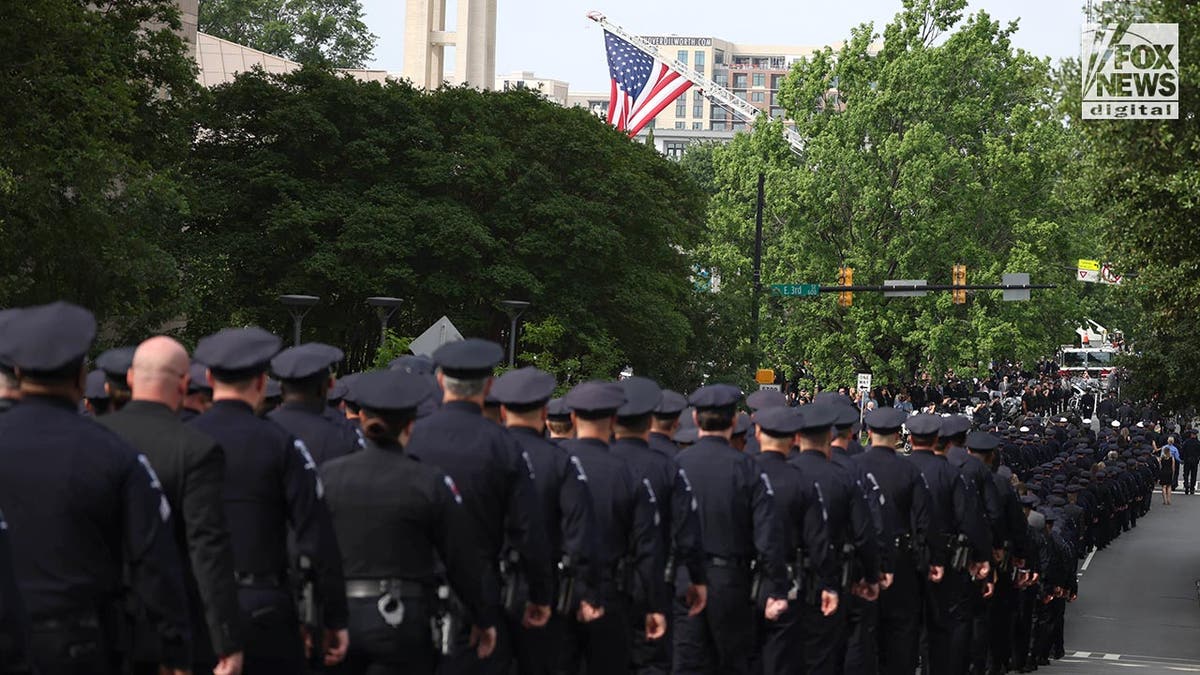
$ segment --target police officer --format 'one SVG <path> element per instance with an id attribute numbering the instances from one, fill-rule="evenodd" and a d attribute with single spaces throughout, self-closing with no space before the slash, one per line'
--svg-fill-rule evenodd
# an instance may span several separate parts
<path id="1" fill-rule="evenodd" d="M 931 582 L 940 582 L 944 573 L 944 567 L 921 559 L 929 546 L 928 537 L 941 535 L 931 520 L 929 490 L 918 468 L 895 453 L 900 432 L 906 418 L 906 412 L 893 408 L 878 408 L 867 415 L 865 421 L 870 433 L 870 448 L 852 458 L 878 483 L 886 500 L 883 506 L 883 524 L 885 536 L 895 544 L 893 579 L 880 595 L 878 631 L 880 672 L 910 675 L 917 665 L 921 602 L 919 577 L 927 576 Z"/>
<path id="2" fill-rule="evenodd" d="M 780 391 L 766 389 L 761 389 L 749 394 L 746 398 L 746 406 L 752 411 L 752 415 L 748 416 L 748 421 L 751 422 L 743 451 L 754 456 L 760 453 L 760 448 L 757 438 L 757 414 L 768 409 L 787 406 L 787 399 Z"/>
<path id="3" fill-rule="evenodd" d="M 95 335 L 96 323 L 90 311 L 60 302 L 10 311 L 0 323 L 0 358 L 12 365 L 20 383 L 22 401 L 0 417 L 0 508 L 8 518 L 16 576 L 31 623 L 33 668 L 44 673 L 116 673 L 121 667 L 118 606 L 126 583 L 156 628 L 166 668 L 185 670 L 191 667 L 191 645 L 183 580 L 169 525 L 171 509 L 147 460 L 113 433 L 77 413 L 85 378 L 84 357 Z"/>
<path id="4" fill-rule="evenodd" d="M 281 351 L 271 361 L 271 371 L 280 382 L 283 398 L 282 404 L 267 416 L 304 443 L 319 467 L 327 461 L 361 449 L 365 445 L 360 431 L 330 415 L 325 397 L 333 384 L 332 367 L 344 358 L 343 350 L 321 343 L 307 343 Z"/>
<path id="5" fill-rule="evenodd" d="M 121 410 L 100 418 L 100 422 L 143 453 L 159 476 L 169 503 L 173 504 L 172 529 L 184 570 L 194 641 L 193 672 L 239 673 L 243 664 L 244 627 L 238 603 L 233 554 L 224 510 L 225 456 L 221 447 L 211 438 L 181 421 L 177 414 L 187 387 L 188 354 L 182 345 L 167 336 L 157 336 L 142 343 L 135 353 L 127 376 L 132 398 Z M 138 672 L 157 672 L 157 649 L 148 626 L 138 625 Z"/>
<path id="6" fill-rule="evenodd" d="M 675 459 L 688 475 L 698 502 L 709 596 L 704 611 L 694 616 L 684 604 L 676 603 L 675 673 L 702 673 L 706 672 L 745 673 L 750 672 L 757 598 L 752 595 L 753 577 L 757 569 L 766 600 L 761 610 L 767 620 L 776 620 L 788 609 L 786 568 L 770 480 L 751 457 L 738 452 L 731 444 L 741 391 L 731 385 L 717 384 L 699 388 L 690 398 L 699 439 L 692 445 L 679 453 Z"/>
<path id="7" fill-rule="evenodd" d="M 581 664 L 586 664 L 586 673 L 609 673 L 627 672 L 632 662 L 630 628 L 634 616 L 642 617 L 645 639 L 650 642 L 664 639 L 667 622 L 656 602 L 663 595 L 662 556 L 658 551 L 661 538 L 658 531 L 661 518 L 657 510 L 657 498 L 648 480 L 638 481 L 625 462 L 610 451 L 609 444 L 618 411 L 627 401 L 620 384 L 589 381 L 575 386 L 563 399 L 571 411 L 577 438 L 563 441 L 562 447 L 578 459 L 591 489 L 598 534 L 597 562 L 602 578 L 597 598 L 603 607 L 603 616 L 598 617 L 583 606 L 575 617 L 568 617 L 563 668 L 566 672 L 579 672 Z"/>
<path id="8" fill-rule="evenodd" d="M 131 398 L 131 388 L 126 379 L 126 374 L 131 366 L 135 349 L 132 345 L 105 350 L 96 359 L 96 367 L 105 374 L 104 388 L 109 401 L 109 412 L 120 411 Z"/>
<path id="9" fill-rule="evenodd" d="M 482 416 L 483 403 L 492 386 L 492 370 L 504 358 L 501 346 L 485 340 L 469 339 L 445 344 L 433 354 L 438 384 L 443 391 L 443 406 L 416 422 L 407 449 L 412 456 L 447 473 L 462 490 L 465 507 L 492 563 L 484 573 L 485 593 L 500 593 L 499 565 L 505 545 L 519 557 L 517 564 L 529 586 L 529 600 L 524 608 L 523 624 L 543 627 L 551 616 L 551 563 L 530 466 L 510 433 Z M 455 641 L 455 654 L 441 666 L 446 673 L 490 672 L 507 666 L 512 657 L 512 639 L 501 622 L 496 654 L 486 662 L 479 661 L 468 643 L 468 633 L 464 630 Z"/>
<path id="10" fill-rule="evenodd" d="M 0 673 L 30 673 L 30 625 L 17 584 L 8 532 L 7 522 L 0 512 Z"/>
<path id="11" fill-rule="evenodd" d="M 557 565 L 554 589 L 555 611 L 544 627 L 522 627 L 522 609 L 528 595 L 527 587 L 512 589 L 512 599 L 505 602 L 511 611 L 507 616 L 515 641 L 518 672 L 539 675 L 555 672 L 558 665 L 567 617 L 575 614 L 581 602 L 599 604 L 594 593 L 599 584 L 596 572 L 596 522 L 586 475 L 579 460 L 543 437 L 547 405 L 556 385 L 553 375 L 531 367 L 507 372 L 495 381 L 491 393 L 500 404 L 506 426 L 532 465 L 537 496 L 551 558 Z"/>
<path id="12" fill-rule="evenodd" d="M 833 404 L 819 403 L 800 407 L 801 417 L 796 437 L 800 452 L 789 461 L 819 487 L 826 507 L 831 545 L 830 555 L 839 571 L 839 605 L 835 614 L 827 617 L 815 607 L 805 604 L 801 609 L 805 638 L 804 654 L 806 671 L 813 675 L 824 675 L 843 672 L 848 641 L 848 620 L 853 602 L 873 603 L 878 597 L 880 572 L 878 538 L 865 496 L 854 475 L 833 461 L 831 434 L 841 412 Z M 873 642 L 870 646 L 873 656 L 875 648 Z"/>
<path id="13" fill-rule="evenodd" d="M 788 461 L 796 435 L 804 425 L 801 413 L 795 408 L 777 406 L 761 408 L 756 414 L 757 438 L 760 453 L 754 457 L 770 481 L 774 491 L 775 511 L 789 576 L 788 609 L 774 621 L 759 621 L 761 672 L 765 675 L 807 672 L 804 653 L 805 637 L 803 618 L 805 606 L 815 606 L 824 617 L 831 617 L 838 608 L 838 581 L 831 554 L 827 512 L 819 483 Z"/>
<path id="14" fill-rule="evenodd" d="M 960 474 L 950 466 L 945 457 L 934 452 L 942 417 L 922 413 L 906 421 L 912 448 L 909 460 L 920 470 L 931 495 L 931 521 L 935 525 L 930 536 L 930 561 L 946 570 L 941 583 L 924 583 L 925 612 L 923 617 L 927 638 L 925 661 L 931 674 L 962 673 L 968 671 L 971 615 L 966 596 L 973 591 L 970 581 L 988 576 L 991 553 L 991 535 L 977 500 Z"/>
<path id="15" fill-rule="evenodd" d="M 109 399 L 106 387 L 106 376 L 102 370 L 97 369 L 87 373 L 83 395 L 83 413 L 92 417 L 99 417 L 106 414 L 109 410 Z"/>
<path id="16" fill-rule="evenodd" d="M 647 482 L 657 499 L 656 507 L 660 517 L 658 548 L 661 558 L 654 567 L 663 571 L 662 595 L 655 599 L 655 611 L 668 617 L 673 609 L 673 598 L 678 568 L 685 567 L 687 574 L 680 581 L 693 613 L 702 611 L 707 593 L 696 503 L 685 472 L 675 462 L 673 456 L 651 448 L 649 442 L 652 415 L 661 402 L 663 392 L 653 380 L 634 376 L 619 382 L 627 401 L 618 409 L 611 453 L 626 462 L 635 480 Z M 669 673 L 671 665 L 667 639 L 647 641 L 641 622 L 635 622 L 633 633 L 633 671 L 648 674 Z"/>
<path id="17" fill-rule="evenodd" d="M 226 452 L 225 517 L 231 534 L 239 601 L 248 629 L 245 651 L 245 671 L 252 675 L 259 672 L 303 672 L 306 646 L 301 640 L 301 618 L 314 630 L 324 624 L 330 644 L 325 648 L 320 636 L 308 635 L 314 657 L 332 666 L 343 659 L 349 642 L 340 581 L 330 572 L 340 561 L 328 559 L 337 543 L 326 541 L 329 523 L 315 462 L 304 444 L 281 427 L 254 414 L 266 394 L 269 360 L 280 351 L 281 339 L 259 328 L 229 328 L 199 340 L 194 357 L 207 366 L 214 393 L 213 407 L 189 423 L 216 440 Z M 308 585 L 323 581 L 319 594 L 327 600 L 324 617 L 298 617 L 289 582 L 288 536 L 290 526 L 300 569 L 309 568 Z"/>
<path id="18" fill-rule="evenodd" d="M 653 412 L 650 434 L 648 440 L 649 445 L 656 450 L 671 457 L 679 451 L 673 440 L 674 434 L 679 430 L 681 423 L 680 417 L 682 412 L 687 406 L 687 399 L 683 395 L 671 390 L 663 390 L 660 402 Z"/>
<path id="19" fill-rule="evenodd" d="M 573 438 L 574 432 L 570 409 L 564 404 L 562 398 L 552 398 L 547 405 L 547 419 L 546 423 L 549 439 L 556 444 L 563 440 Z"/>
<path id="20" fill-rule="evenodd" d="M 187 391 L 179 413 L 181 421 L 188 422 L 209 409 L 212 404 L 212 388 L 207 379 L 207 367 L 193 360 L 189 365 Z"/>
<path id="21" fill-rule="evenodd" d="M 480 546 L 456 483 L 440 470 L 415 460 L 404 451 L 420 402 L 433 393 L 426 378 L 397 371 L 379 371 L 365 374 L 355 382 L 354 398 L 361 407 L 367 442 L 365 450 L 336 458 L 322 466 L 321 473 L 334 526 L 342 551 L 349 608 L 351 646 L 342 672 L 352 675 L 367 673 L 382 675 L 432 674 L 441 648 L 431 640 L 431 627 L 446 619 L 438 605 L 438 580 L 442 569 L 456 595 L 466 606 L 474 618 L 477 657 L 488 658 L 495 646 L 500 609 L 498 596 L 485 590 L 482 571 L 495 563 Z"/>

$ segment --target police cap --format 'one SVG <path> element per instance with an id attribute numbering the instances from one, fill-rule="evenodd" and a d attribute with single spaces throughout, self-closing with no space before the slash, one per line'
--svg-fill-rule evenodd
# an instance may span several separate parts
<path id="1" fill-rule="evenodd" d="M 867 427 L 872 431 L 883 434 L 889 434 L 898 432 L 904 424 L 907 416 L 904 410 L 888 407 L 880 407 L 867 414 L 864 421 Z"/>
<path id="2" fill-rule="evenodd" d="M 433 352 L 434 363 L 448 376 L 456 379 L 471 380 L 483 379 L 490 376 L 497 365 L 503 360 L 504 352 L 500 345 L 490 341 L 475 338 L 446 343 Z"/>
<path id="3" fill-rule="evenodd" d="M 1040 503 L 1040 499 L 1036 495 L 1028 494 L 1019 498 L 1021 506 L 1027 508 L 1036 508 Z"/>
<path id="4" fill-rule="evenodd" d="M 780 391 L 774 390 L 761 390 L 750 393 L 745 400 L 747 405 L 751 410 L 757 411 L 786 406 L 786 398 Z"/>
<path id="5" fill-rule="evenodd" d="M 846 406 L 827 403 L 814 403 L 797 408 L 800 415 L 800 426 L 796 431 L 815 433 L 830 429 L 837 424 L 844 410 L 848 410 Z"/>
<path id="6" fill-rule="evenodd" d="M 627 401 L 621 386 L 616 383 L 592 380 L 581 383 L 572 388 L 563 399 L 564 403 L 574 412 L 584 417 L 591 417 L 600 418 L 615 415 L 618 409 Z"/>
<path id="7" fill-rule="evenodd" d="M 435 369 L 434 363 L 429 357 L 421 355 L 402 355 L 389 362 L 388 367 L 389 370 L 396 370 L 413 374 L 432 374 Z"/>
<path id="8" fill-rule="evenodd" d="M 370 410 L 396 412 L 415 411 L 422 402 L 429 398 L 433 391 L 429 378 L 421 375 L 389 370 L 364 373 L 354 381 L 354 392 L 359 406 Z"/>
<path id="9" fill-rule="evenodd" d="M 207 367 L 203 364 L 192 360 L 189 366 L 188 372 L 189 376 L 188 389 L 188 394 L 206 391 L 211 391 L 211 386 L 207 380 Z"/>
<path id="10" fill-rule="evenodd" d="M 698 410 L 729 408 L 735 407 L 742 397 L 741 391 L 735 386 L 727 384 L 714 384 L 698 388 L 689 398 L 689 403 Z"/>
<path id="11" fill-rule="evenodd" d="M 681 394 L 672 390 L 663 390 L 661 399 L 658 405 L 653 411 L 655 416 L 667 418 L 677 416 L 687 407 L 687 399 Z"/>
<path id="12" fill-rule="evenodd" d="M 834 424 L 839 430 L 843 430 L 856 426 L 859 422 L 859 411 L 854 406 L 836 402 L 838 399 L 827 398 L 825 402 L 817 401 L 813 405 L 822 405 L 833 411 L 835 415 Z"/>
<path id="13" fill-rule="evenodd" d="M 341 389 L 341 398 L 346 401 L 352 404 L 357 405 L 356 395 L 354 389 L 354 384 L 357 379 L 361 377 L 364 373 L 350 373 L 337 379 L 334 389 Z"/>
<path id="14" fill-rule="evenodd" d="M 316 376 L 328 377 L 331 367 L 345 358 L 342 350 L 330 345 L 313 342 L 285 349 L 271 359 L 271 372 L 281 380 L 301 380 Z"/>
<path id="15" fill-rule="evenodd" d="M 96 360 L 96 366 L 110 378 L 125 383 L 127 373 L 132 366 L 135 351 L 137 347 L 126 346 L 106 350 L 99 355 Z"/>
<path id="16" fill-rule="evenodd" d="M 282 342 L 278 337 L 260 328 L 250 327 L 246 328 L 227 328 L 200 340 L 195 351 L 195 359 L 207 365 L 215 378 L 224 381 L 235 381 L 255 376 L 267 370 L 271 360 L 280 350 Z"/>
<path id="17" fill-rule="evenodd" d="M 747 434 L 752 425 L 752 421 L 749 415 L 744 412 L 740 412 L 737 414 L 732 436 L 737 436 Z"/>
<path id="18" fill-rule="evenodd" d="M 944 438 L 958 435 L 966 433 L 971 428 L 971 420 L 965 416 L 957 415 L 953 415 L 942 418 L 939 435 Z"/>
<path id="19" fill-rule="evenodd" d="M 626 400 L 617 411 L 617 417 L 628 418 L 643 417 L 652 413 L 658 406 L 662 398 L 662 391 L 658 384 L 649 378 L 634 376 L 620 381 L 619 385 L 623 392 Z"/>
<path id="20" fill-rule="evenodd" d="M 280 398 L 282 397 L 282 390 L 280 382 L 274 378 L 269 378 L 266 384 L 265 391 L 265 398 L 269 399 Z"/>
<path id="21" fill-rule="evenodd" d="M 783 438 L 792 436 L 800 430 L 804 423 L 800 409 L 783 406 L 763 409 L 755 415 L 755 420 L 759 428 L 765 433 L 771 436 Z"/>
<path id="22" fill-rule="evenodd" d="M 827 403 L 842 404 L 853 407 L 855 405 L 851 399 L 847 396 L 834 391 L 826 391 L 818 392 L 813 399 L 813 403 Z"/>
<path id="23" fill-rule="evenodd" d="M 0 357 L 13 367 L 33 376 L 74 376 L 92 343 L 96 332 L 95 318 L 87 309 L 65 302 L 60 301 L 49 304 L 6 311 L 0 338 Z"/>
<path id="24" fill-rule="evenodd" d="M 942 424 L 942 418 L 938 416 L 930 414 L 919 414 L 909 418 L 906 425 L 911 434 L 924 437 L 935 436 L 939 435 Z"/>
<path id="25" fill-rule="evenodd" d="M 688 445 L 695 443 L 699 437 L 699 429 L 693 426 L 694 427 L 681 428 L 675 433 L 672 440 L 677 444 Z"/>
<path id="26" fill-rule="evenodd" d="M 979 452 L 986 453 L 994 451 L 999 445 L 999 439 L 992 434 L 985 432 L 978 431 L 968 434 L 966 441 L 966 447 L 973 452 Z"/>
<path id="27" fill-rule="evenodd" d="M 549 419 L 563 421 L 569 421 L 571 409 L 566 404 L 563 398 L 552 398 L 547 405 L 547 414 Z"/>
<path id="28" fill-rule="evenodd" d="M 532 409 L 542 407 L 553 395 L 556 384 L 555 377 L 549 373 L 533 367 L 526 367 L 510 371 L 495 380 L 491 389 L 491 396 L 500 404 L 515 409 Z"/>
<path id="29" fill-rule="evenodd" d="M 1027 518 L 1028 525 L 1037 531 L 1043 529 L 1046 524 L 1046 519 L 1043 513 L 1035 510 L 1036 511 L 1031 511 Z"/>
<path id="30" fill-rule="evenodd" d="M 349 389 L 341 377 L 335 381 L 333 388 L 332 386 L 327 393 L 326 398 L 328 403 L 335 404 L 343 400 L 349 392 Z"/>
<path id="31" fill-rule="evenodd" d="M 107 400 L 109 396 L 105 387 L 106 375 L 103 370 L 96 369 L 88 373 L 85 382 L 84 398 L 91 400 Z"/>

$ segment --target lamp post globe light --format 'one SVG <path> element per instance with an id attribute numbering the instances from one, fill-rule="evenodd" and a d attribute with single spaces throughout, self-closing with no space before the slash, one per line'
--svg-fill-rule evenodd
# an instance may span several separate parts
<path id="1" fill-rule="evenodd" d="M 301 341 L 301 331 L 303 319 L 310 309 L 319 302 L 320 298 L 316 296 L 306 295 L 289 294 L 287 295 L 281 295 L 277 298 L 287 309 L 293 320 L 293 331 L 294 345 L 299 345 Z"/>
<path id="2" fill-rule="evenodd" d="M 515 362 L 516 331 L 518 319 L 531 304 L 530 302 L 518 300 L 503 300 L 499 302 L 510 319 L 509 348 L 509 367 L 515 367 Z"/>

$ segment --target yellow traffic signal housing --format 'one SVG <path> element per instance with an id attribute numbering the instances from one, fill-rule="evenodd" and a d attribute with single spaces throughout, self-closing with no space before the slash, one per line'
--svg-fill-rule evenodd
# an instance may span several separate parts
<path id="1" fill-rule="evenodd" d="M 853 286 L 853 268 L 847 267 L 843 267 L 839 268 L 838 286 Z M 853 291 L 843 291 L 838 293 L 838 305 L 842 307 L 848 307 L 852 306 L 853 298 Z"/>
<path id="2" fill-rule="evenodd" d="M 952 269 L 952 285 L 957 286 L 965 286 L 967 282 L 967 269 L 965 265 L 954 265 Z M 967 300 L 966 295 L 966 289 L 952 290 L 952 299 L 954 304 L 965 304 Z"/>

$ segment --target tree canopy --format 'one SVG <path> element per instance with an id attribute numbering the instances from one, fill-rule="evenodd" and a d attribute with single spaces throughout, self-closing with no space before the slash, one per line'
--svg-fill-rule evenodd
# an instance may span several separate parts
<path id="1" fill-rule="evenodd" d="M 318 65 L 336 68 L 362 68 L 370 59 L 378 38 L 366 28 L 361 0 L 200 0 L 198 22 L 200 31 L 246 46 L 307 65 Z"/>
<path id="2" fill-rule="evenodd" d="M 827 49 L 797 63 L 781 88 L 779 98 L 806 142 L 799 157 L 782 140 L 778 123 L 760 123 L 753 132 L 711 152 L 715 190 L 709 208 L 709 237 L 699 246 L 698 257 L 721 278 L 721 294 L 731 294 L 726 310 L 748 318 L 755 192 L 759 172 L 766 174 L 764 283 L 834 283 L 839 265 L 854 268 L 854 282 L 880 284 L 886 279 L 927 279 L 931 283 L 949 283 L 952 264 L 966 264 L 969 283 L 997 283 L 1004 272 L 1031 272 L 1034 282 L 1063 284 L 1056 290 L 1037 292 L 1033 303 L 1003 303 L 998 292 L 973 292 L 966 306 L 952 305 L 949 293 L 932 293 L 924 298 L 885 299 L 878 294 L 857 293 L 850 308 L 838 308 L 832 299 L 763 299 L 763 352 L 758 363 L 792 365 L 807 359 L 824 384 L 850 382 L 854 372 L 873 372 L 881 380 L 905 381 L 924 369 L 937 379 L 949 369 L 971 370 L 1003 358 L 1035 360 L 1074 338 L 1073 329 L 1091 307 L 1070 282 L 1074 261 L 1090 242 L 1088 219 L 1077 212 L 1071 168 L 1077 133 L 1057 117 L 1050 65 L 1010 45 L 1015 25 L 1001 26 L 982 11 L 963 18 L 964 0 L 905 0 L 903 10 L 883 29 L 883 50 L 872 53 L 879 36 L 870 24 L 857 27 L 838 54 Z"/>

